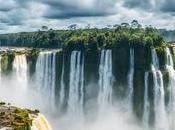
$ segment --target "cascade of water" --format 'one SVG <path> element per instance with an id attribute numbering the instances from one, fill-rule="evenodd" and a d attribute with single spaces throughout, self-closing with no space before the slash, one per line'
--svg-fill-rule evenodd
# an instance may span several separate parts
<path id="1" fill-rule="evenodd" d="M 0 54 L 0 75 L 2 70 L 1 66 L 2 58 Z"/>
<path id="2" fill-rule="evenodd" d="M 27 74 L 28 72 L 26 56 L 23 54 L 20 55 L 15 55 L 15 57 L 13 63 L 13 69 L 15 76 L 16 77 L 19 84 L 17 85 L 27 87 Z"/>
<path id="3" fill-rule="evenodd" d="M 144 128 L 147 130 L 149 129 L 149 122 L 150 108 L 150 104 L 149 100 L 148 96 L 149 98 L 148 93 L 148 79 L 149 73 L 147 72 L 145 72 L 144 81 L 144 88 L 145 86 L 144 93 L 144 105 L 143 120 Z"/>
<path id="4" fill-rule="evenodd" d="M 165 108 L 165 96 L 164 92 L 163 79 L 161 71 L 159 69 L 159 62 L 157 54 L 155 50 L 156 49 L 152 50 L 152 71 L 153 75 L 154 91 L 154 104 L 155 120 L 155 129 L 160 129 L 164 130 L 168 128 L 167 125 L 167 121 L 166 117 L 167 119 Z"/>
<path id="5" fill-rule="evenodd" d="M 128 76 L 128 95 L 129 105 L 132 109 L 132 105 L 133 91 L 133 84 L 134 70 L 134 49 L 130 49 L 130 64 Z"/>
<path id="6" fill-rule="evenodd" d="M 1 72 L 1 62 L 2 58 L 0 54 L 0 74 Z"/>
<path id="7" fill-rule="evenodd" d="M 172 67 L 174 66 L 173 61 L 172 54 L 171 56 L 170 49 L 168 48 L 166 48 L 166 65 Z"/>
<path id="8" fill-rule="evenodd" d="M 44 115 L 40 114 L 38 114 L 37 118 L 34 119 L 32 123 L 32 130 L 52 130 L 51 126 L 50 125 Z"/>
<path id="9" fill-rule="evenodd" d="M 155 71 L 159 69 L 159 62 L 156 50 L 154 49 L 152 49 L 152 66 L 151 64 L 152 69 L 151 67 L 152 71 Z"/>
<path id="10" fill-rule="evenodd" d="M 1 85 L 1 80 L 2 76 L 1 78 L 2 74 L 1 76 L 2 69 L 1 66 L 2 68 L 1 64 L 2 58 L 0 54 L 0 83 Z"/>
<path id="11" fill-rule="evenodd" d="M 65 70 L 64 65 L 64 56 L 63 59 L 62 69 L 61 78 L 61 84 L 60 95 L 59 102 L 60 110 L 61 110 L 64 104 L 65 92 L 64 78 L 64 68 Z"/>
<path id="12" fill-rule="evenodd" d="M 36 76 L 37 88 L 38 90 L 41 94 L 41 101 L 43 98 L 46 104 L 48 107 L 48 103 L 54 110 L 55 106 L 55 87 L 56 69 L 56 52 L 40 52 L 37 60 L 36 67 Z"/>
<path id="13" fill-rule="evenodd" d="M 169 100 L 168 109 L 170 116 L 169 115 L 170 123 L 170 128 L 173 130 L 175 129 L 175 126 L 173 121 L 175 120 L 175 114 L 174 116 L 175 110 L 175 72 L 174 68 L 173 59 L 171 54 L 169 48 L 166 48 L 166 68 L 168 72 L 169 76 L 169 82 L 168 86 L 169 96 Z"/>
<path id="14" fill-rule="evenodd" d="M 70 68 L 70 77 L 69 90 L 68 107 L 68 113 L 70 114 L 74 114 L 78 116 L 76 117 L 82 117 L 83 115 L 84 96 L 84 58 L 81 58 L 81 51 L 72 51 L 71 55 Z"/>
<path id="15" fill-rule="evenodd" d="M 98 101 L 100 109 L 102 109 L 112 104 L 112 92 L 113 82 L 112 65 L 112 51 L 110 50 L 102 50 L 101 53 L 100 63 L 99 70 L 99 90 Z"/>

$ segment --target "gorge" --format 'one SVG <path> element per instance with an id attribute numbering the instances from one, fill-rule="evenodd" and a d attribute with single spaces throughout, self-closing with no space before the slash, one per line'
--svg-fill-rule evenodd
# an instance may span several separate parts
<path id="1" fill-rule="evenodd" d="M 175 109 L 175 72 L 174 68 L 175 58 L 175 46 L 164 43 L 159 38 L 159 42 L 153 39 L 153 42 L 147 35 L 147 31 L 144 35 L 146 40 L 142 43 L 134 36 L 127 41 L 126 38 L 120 39 L 122 37 L 113 36 L 115 33 L 104 34 L 110 37 L 102 44 L 103 40 L 98 39 L 99 43 L 94 43 L 94 39 L 90 39 L 91 43 L 86 44 L 80 39 L 75 39 L 71 37 L 69 42 L 62 47 L 54 48 L 40 48 L 2 47 L 0 49 L 0 99 L 7 102 L 11 102 L 19 106 L 33 108 L 37 108 L 48 117 L 49 122 L 53 125 L 53 130 L 80 130 L 84 129 L 95 130 L 105 130 L 109 129 L 132 130 L 175 130 L 174 121 L 175 117 L 174 113 Z M 116 42 L 108 41 L 112 37 L 119 38 Z M 44 125 L 42 130 L 48 130 Z M 132 35 L 135 35 L 131 30 Z M 151 39 L 153 36 L 150 33 Z M 107 123 L 107 128 L 104 124 Z"/>

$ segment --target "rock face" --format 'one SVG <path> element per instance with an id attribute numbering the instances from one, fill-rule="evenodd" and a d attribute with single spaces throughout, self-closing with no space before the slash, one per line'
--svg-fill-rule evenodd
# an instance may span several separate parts
<path id="1" fill-rule="evenodd" d="M 52 130 L 51 127 L 48 122 L 46 118 L 36 110 L 34 111 L 32 111 L 28 109 L 21 109 L 13 106 L 7 105 L 4 104 L 6 103 L 1 103 L 0 108 L 0 130 Z"/>
<path id="2" fill-rule="evenodd" d="M 171 101 L 170 97 L 171 93 L 169 90 L 169 86 L 171 77 L 170 72 L 174 71 L 172 60 L 175 64 L 175 50 L 174 46 L 166 46 L 158 48 L 152 48 L 140 46 L 133 47 L 129 46 L 115 46 L 115 47 L 91 50 L 83 49 L 68 49 L 66 48 L 58 50 L 27 49 L 18 51 L 10 50 L 1 53 L 2 76 L 9 75 L 13 69 L 12 64 L 16 55 L 25 54 L 27 60 L 29 75 L 28 80 L 38 80 L 40 85 L 38 89 L 42 97 L 47 104 L 46 105 L 52 106 L 53 110 L 57 110 L 61 111 L 61 114 L 70 111 L 74 113 L 78 113 L 79 116 L 85 114 L 92 100 L 97 102 L 99 98 L 99 92 L 101 92 L 101 99 L 110 100 L 110 105 L 116 100 L 120 100 L 129 99 L 130 109 L 132 109 L 137 118 L 140 120 L 144 119 L 149 125 L 153 125 L 156 123 L 157 113 L 161 111 L 165 112 L 165 108 L 167 108 Z M 45 130 L 50 129 L 51 126 L 43 125 L 43 128 L 39 126 L 37 122 L 35 122 L 36 129 L 40 129 Z M 99 88 L 103 89 L 103 85 L 108 91 L 110 87 L 110 94 L 105 94 L 105 98 Z M 36 120 L 42 124 L 48 124 L 44 120 L 42 115 Z M 108 67 L 104 67 L 103 73 L 100 72 L 100 66 L 110 66 Z M 106 54 L 103 57 L 102 52 L 111 52 Z M 149 104 L 151 108 L 147 109 L 147 104 Z M 76 109 L 78 106 L 82 110 Z M 165 102 L 161 99 L 165 98 Z M 167 66 L 172 69 L 167 69 Z M 109 82 L 107 85 L 104 83 Z M 40 67 L 37 67 L 39 63 Z M 130 96 L 128 98 L 128 92 Z M 161 107 L 155 107 L 156 105 Z M 102 84 L 102 86 L 98 85 Z"/>

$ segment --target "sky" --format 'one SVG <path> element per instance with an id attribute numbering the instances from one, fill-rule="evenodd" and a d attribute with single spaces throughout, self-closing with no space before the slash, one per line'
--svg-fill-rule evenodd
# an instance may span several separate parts
<path id="1" fill-rule="evenodd" d="M 0 33 L 10 33 L 19 32 L 26 31 L 24 32 L 32 31 L 36 31 L 42 27 L 43 25 L 53 29 L 63 29 L 67 28 L 70 24 L 76 24 L 80 27 L 83 27 L 89 24 L 93 27 L 103 27 L 109 25 L 119 24 L 123 22 L 127 22 L 129 23 L 134 19 L 138 20 L 143 26 L 150 25 L 158 28 L 175 29 L 175 0 L 0 0 Z"/>

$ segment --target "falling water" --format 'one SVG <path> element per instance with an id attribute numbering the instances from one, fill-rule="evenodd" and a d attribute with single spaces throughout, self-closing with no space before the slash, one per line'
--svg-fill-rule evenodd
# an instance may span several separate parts
<path id="1" fill-rule="evenodd" d="M 151 64 L 152 69 L 151 67 L 152 71 L 155 71 L 159 69 L 159 62 L 156 50 L 154 49 L 152 49 L 152 66 Z"/>
<path id="2" fill-rule="evenodd" d="M 39 116 L 35 118 L 32 123 L 32 130 L 52 130 L 51 126 L 50 125 L 44 115 L 40 114 L 37 115 Z"/>
<path id="3" fill-rule="evenodd" d="M 68 108 L 68 113 L 71 114 L 75 114 L 77 118 L 78 117 L 82 117 L 83 115 L 84 96 L 84 58 L 80 58 L 82 57 L 81 54 L 82 54 L 81 51 L 72 51 L 71 55 L 70 68 L 70 76 L 69 91 Z"/>
<path id="4" fill-rule="evenodd" d="M 65 70 L 64 63 L 64 56 L 63 59 L 62 69 L 61 76 L 61 85 L 60 94 L 59 101 L 60 111 L 64 105 L 65 94 L 65 90 L 64 77 L 64 68 Z"/>
<path id="5" fill-rule="evenodd" d="M 101 53 L 100 63 L 99 70 L 99 90 L 98 101 L 100 109 L 104 109 L 106 107 L 110 107 L 108 106 L 112 104 L 112 92 L 113 82 L 112 65 L 112 51 L 110 50 L 102 50 Z"/>
<path id="6" fill-rule="evenodd" d="M 1 72 L 1 62 L 2 58 L 0 54 L 0 74 Z"/>
<path id="7" fill-rule="evenodd" d="M 133 84 L 134 70 L 134 49 L 130 49 L 130 66 L 128 76 L 128 95 L 129 105 L 132 109 L 132 105 L 133 91 Z"/>
<path id="8" fill-rule="evenodd" d="M 2 72 L 1 66 L 1 62 L 2 58 L 0 54 L 0 79 L 1 77 L 1 70 Z"/>
<path id="9" fill-rule="evenodd" d="M 15 55 L 14 61 L 13 62 L 13 66 L 14 76 L 16 77 L 19 84 L 18 85 L 20 86 L 27 87 L 27 72 L 28 74 L 27 67 L 28 67 L 27 64 L 26 56 L 24 54 L 18 55 L 19 54 Z"/>
<path id="10" fill-rule="evenodd" d="M 2 58 L 0 54 L 0 85 L 1 87 L 2 77 L 2 73 L 1 75 L 2 70 L 1 66 L 2 68 L 1 64 Z"/>
<path id="11" fill-rule="evenodd" d="M 44 105 L 47 105 L 48 107 L 49 102 L 51 107 L 54 111 L 55 107 L 55 87 L 56 69 L 56 52 L 40 52 L 37 60 L 36 67 L 36 76 L 37 88 L 38 90 L 41 94 L 42 101 L 40 102 L 43 102 L 48 103 Z"/>
<path id="12" fill-rule="evenodd" d="M 144 88 L 145 86 L 144 93 L 144 105 L 143 120 L 144 128 L 147 130 L 149 129 L 149 122 L 150 108 L 150 104 L 149 100 L 148 96 L 149 98 L 148 93 L 148 79 L 149 73 L 147 72 L 145 72 L 144 81 Z"/>
<path id="13" fill-rule="evenodd" d="M 167 125 L 167 121 L 166 117 L 167 119 L 165 108 L 165 102 L 164 100 L 165 96 L 163 83 L 163 79 L 161 71 L 159 69 L 159 62 L 157 54 L 155 49 L 153 49 L 152 52 L 152 71 L 153 75 L 154 91 L 154 104 L 155 120 L 155 129 L 157 130 L 162 129 L 160 130 L 165 130 L 169 127 Z"/>
<path id="14" fill-rule="evenodd" d="M 168 71 L 169 77 L 169 81 L 168 90 L 170 94 L 169 95 L 169 100 L 170 98 L 168 106 L 168 110 L 170 114 L 169 118 L 170 120 L 170 128 L 173 130 L 175 129 L 175 126 L 173 121 L 175 120 L 175 114 L 174 116 L 175 110 L 175 72 L 174 68 L 173 59 L 169 49 L 170 48 L 166 48 L 166 68 Z"/>
<path id="15" fill-rule="evenodd" d="M 170 49 L 168 48 L 166 48 L 166 65 L 172 67 L 174 66 L 173 61 L 172 54 L 171 56 Z"/>

